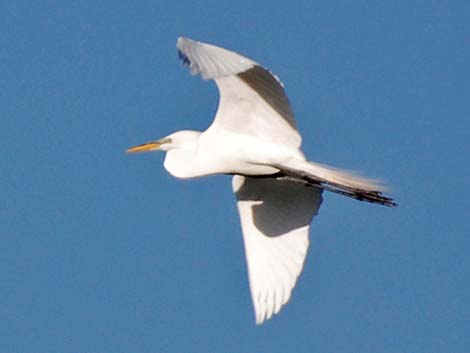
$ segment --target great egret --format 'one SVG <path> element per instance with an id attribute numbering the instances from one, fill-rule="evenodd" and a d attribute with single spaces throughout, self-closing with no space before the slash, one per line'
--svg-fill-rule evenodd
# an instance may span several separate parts
<path id="1" fill-rule="evenodd" d="M 349 172 L 308 161 L 300 150 L 301 140 L 290 104 L 280 79 L 254 61 L 229 50 L 212 45 L 181 37 L 177 41 L 177 49 L 184 64 L 188 65 L 193 75 L 200 74 L 202 78 L 215 80 L 220 94 L 219 106 L 213 122 L 206 131 L 178 131 L 161 139 L 129 148 L 127 152 L 139 152 L 159 150 L 166 151 L 164 166 L 169 173 L 178 178 L 190 178 L 216 174 L 233 174 L 232 185 L 237 201 L 243 235 L 251 294 L 257 325 L 276 314 L 289 299 L 303 266 L 309 243 L 309 226 L 322 201 L 322 190 L 328 190 L 360 200 L 390 206 L 396 206 L 392 199 L 383 195 L 384 187 L 376 181 L 360 177 Z"/>

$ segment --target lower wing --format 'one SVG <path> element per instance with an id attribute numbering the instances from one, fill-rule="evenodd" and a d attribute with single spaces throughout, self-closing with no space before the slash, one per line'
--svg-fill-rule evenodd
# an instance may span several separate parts
<path id="1" fill-rule="evenodd" d="M 309 243 L 309 229 L 312 218 L 317 214 L 322 200 L 322 189 L 294 182 L 266 177 L 245 177 L 237 175 L 233 177 L 233 189 L 237 198 L 237 204 L 240 216 L 244 242 L 251 294 L 256 316 L 256 323 L 259 324 L 279 312 L 283 305 L 287 303 L 298 278 L 302 270 Z"/>

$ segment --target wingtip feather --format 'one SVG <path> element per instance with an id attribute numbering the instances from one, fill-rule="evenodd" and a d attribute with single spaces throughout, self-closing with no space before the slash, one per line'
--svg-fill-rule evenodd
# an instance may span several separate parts
<path id="1" fill-rule="evenodd" d="M 181 36 L 177 38 L 176 46 L 184 63 L 189 66 L 192 74 L 201 74 L 203 79 L 214 79 L 237 74 L 257 65 L 257 63 L 237 53 L 227 49 L 210 44 L 190 39 L 186 37 Z"/>

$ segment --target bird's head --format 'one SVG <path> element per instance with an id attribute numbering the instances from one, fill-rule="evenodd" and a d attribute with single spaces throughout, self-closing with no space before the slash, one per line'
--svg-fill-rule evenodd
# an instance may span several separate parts
<path id="1" fill-rule="evenodd" d="M 195 166 L 197 163 L 195 156 L 197 155 L 200 132 L 195 131 L 183 130 L 169 135 L 159 140 L 152 141 L 132 147 L 126 150 L 129 153 L 134 153 L 156 151 L 162 151 L 167 152 L 164 163 L 164 166 L 166 170 L 176 177 L 183 178 L 198 176 L 199 172 Z"/>

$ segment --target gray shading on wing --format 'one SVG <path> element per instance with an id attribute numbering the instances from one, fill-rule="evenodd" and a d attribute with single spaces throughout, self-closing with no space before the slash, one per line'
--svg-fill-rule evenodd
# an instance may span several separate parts
<path id="1" fill-rule="evenodd" d="M 214 79 L 218 87 L 220 95 L 219 106 L 213 123 L 207 131 L 220 133 L 222 129 L 227 132 L 250 135 L 262 140 L 295 148 L 299 147 L 301 143 L 301 137 L 297 130 L 294 114 L 282 83 L 275 75 L 252 60 L 232 51 L 212 45 L 180 37 L 177 42 L 178 52 L 184 64 L 188 65 L 192 74 L 199 74 L 205 79 Z"/>
<path id="2" fill-rule="evenodd" d="M 273 178 L 253 177 L 246 177 L 237 175 L 233 177 L 233 189 L 236 195 L 243 235 L 252 301 L 255 309 L 256 323 L 259 324 L 279 312 L 283 305 L 287 303 L 298 278 L 302 270 L 309 244 L 309 231 L 311 220 L 318 212 L 322 199 L 322 190 L 317 188 L 298 183 Z"/>
<path id="3" fill-rule="evenodd" d="M 297 129 L 297 125 L 294 116 L 289 100 L 285 93 L 282 83 L 270 72 L 259 65 L 253 67 L 237 75 L 254 90 L 279 114 L 290 124 L 292 128 Z"/>

